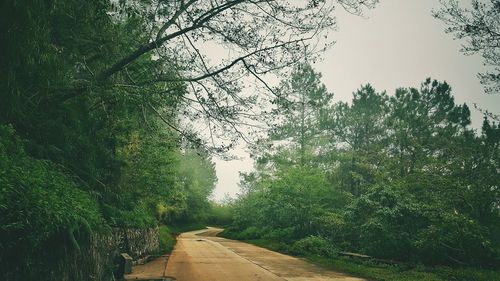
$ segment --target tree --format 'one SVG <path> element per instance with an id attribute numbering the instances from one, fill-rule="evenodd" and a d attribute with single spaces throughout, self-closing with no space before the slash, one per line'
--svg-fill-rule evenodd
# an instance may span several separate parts
<path id="1" fill-rule="evenodd" d="M 45 108 L 56 108 L 70 104 L 80 108 L 82 100 L 76 97 L 87 96 L 92 106 L 112 103 L 119 99 L 127 99 L 142 107 L 151 107 L 158 112 L 162 111 L 162 104 L 151 102 L 150 95 L 161 96 L 156 100 L 176 98 L 185 105 L 178 119 L 204 122 L 206 126 L 198 130 L 202 137 L 194 136 L 191 130 L 177 122 L 165 122 L 186 139 L 198 145 L 210 144 L 214 152 L 226 152 L 243 134 L 239 127 L 255 125 L 264 116 L 261 104 L 273 98 L 271 87 L 264 81 L 266 74 L 285 72 L 306 56 L 311 59 L 330 43 L 326 37 L 335 24 L 333 16 L 334 7 L 341 6 L 353 13 L 360 13 L 364 8 L 373 6 L 377 0 L 322 0 L 318 1 L 222 0 L 212 1 L 188 0 L 162 1 L 158 0 L 136 1 L 88 1 L 81 7 L 75 2 L 54 2 L 36 1 L 28 7 L 11 0 L 2 3 L 1 50 L 5 54 L 0 60 L 0 75 L 5 77 L 0 86 L 8 102 L 0 104 L 0 117 L 10 123 L 24 122 L 23 127 L 32 127 L 24 116 L 32 114 L 45 114 Z M 268 90 L 258 95 L 244 89 L 251 78 Z M 22 133 L 30 129 L 15 125 L 17 132 Z M 29 68 L 33 71 L 22 71 Z"/>
<path id="2" fill-rule="evenodd" d="M 336 106 L 329 111 L 329 115 L 321 125 L 328 131 L 332 138 L 354 150 L 361 150 L 377 143 L 381 141 L 386 133 L 384 121 L 388 110 L 387 105 L 388 98 L 385 92 L 381 93 L 377 93 L 371 85 L 367 85 L 353 93 L 352 105 L 342 102 L 337 103 Z"/>
<path id="3" fill-rule="evenodd" d="M 149 38 L 145 31 L 146 21 L 133 13 L 121 18 L 111 12 L 115 1 L 39 1 L 23 2 L 7 0 L 0 3 L 0 48 L 4 55 L 0 59 L 0 75 L 5 78 L 0 81 L 0 208 L 2 215 L 0 254 L 1 273 L 9 280 L 50 279 L 60 259 L 66 257 L 62 253 L 76 252 L 80 244 L 89 240 L 91 232 L 102 231 L 111 227 L 149 227 L 157 225 L 165 211 L 174 209 L 185 216 L 199 217 L 208 203 L 208 196 L 214 184 L 214 170 L 207 153 L 193 161 L 199 164 L 191 180 L 183 178 L 187 171 L 179 167 L 185 151 L 200 143 L 193 134 L 178 130 L 179 117 L 186 106 L 186 85 L 182 82 L 141 85 L 135 84 L 162 69 L 167 78 L 167 69 L 176 62 L 161 62 L 149 53 L 138 58 L 124 69 L 122 73 L 105 82 L 96 81 L 96 74 L 132 51 Z M 58 98 L 83 88 L 85 93 L 62 102 Z"/>
<path id="4" fill-rule="evenodd" d="M 215 170 L 215 165 L 211 160 L 209 154 L 205 151 L 189 149 L 185 149 L 182 153 L 177 173 L 176 172 L 177 181 L 183 186 L 183 190 L 186 195 L 186 209 L 174 218 L 177 222 L 194 221 L 202 221 L 207 218 L 210 206 L 207 199 L 212 193 L 217 182 L 217 178 Z"/>
<path id="5" fill-rule="evenodd" d="M 160 1 L 151 0 L 149 1 L 121 1 L 117 4 L 112 4 L 113 10 L 111 19 L 117 23 L 132 17 L 140 19 L 147 30 L 147 36 L 138 37 L 137 43 L 128 48 L 129 52 L 104 65 L 87 65 L 91 71 L 85 74 L 82 80 L 89 81 L 54 97 L 58 100 L 65 100 L 91 93 L 90 89 L 96 85 L 109 85 L 117 82 L 140 87 L 147 85 L 163 85 L 181 81 L 187 83 L 190 95 L 183 100 L 191 105 L 183 113 L 183 116 L 206 122 L 208 135 L 228 135 L 234 133 L 229 139 L 231 146 L 236 138 L 242 136 L 237 126 L 255 124 L 262 111 L 255 105 L 258 100 L 265 102 L 273 95 L 258 96 L 243 92 L 244 82 L 253 78 L 272 94 L 271 88 L 264 80 L 265 75 L 287 69 L 305 57 L 313 59 L 315 55 L 330 44 L 325 38 L 334 25 L 333 11 L 338 4 L 353 13 L 359 13 L 366 7 L 372 7 L 377 0 L 364 1 L 352 0 L 309 1 L 231 0 L 204 1 L 192 0 Z M 130 78 L 125 70 L 132 67 L 144 56 L 153 57 L 147 76 Z M 209 57 L 216 51 L 221 59 L 214 58 L 211 64 Z"/>
<path id="6" fill-rule="evenodd" d="M 388 96 L 384 93 L 377 93 L 372 86 L 367 85 L 353 93 L 352 103 L 338 102 L 330 109 L 323 119 L 320 125 L 329 137 L 330 141 L 324 145 L 323 152 L 324 156 L 323 162 L 333 170 L 334 174 L 343 190 L 347 190 L 358 197 L 373 181 L 376 173 L 382 165 L 385 157 L 383 152 L 388 131 L 386 120 L 388 112 Z"/>
<path id="7" fill-rule="evenodd" d="M 311 47 L 307 50 L 308 41 L 332 27 L 334 23 L 331 13 L 335 6 L 326 0 L 297 3 L 286 1 L 266 1 L 233 0 L 204 2 L 195 0 L 155 1 L 121 3 L 115 18 L 119 19 L 126 13 L 133 13 L 146 20 L 152 36 L 147 42 L 109 67 L 102 70 L 96 77 L 97 81 L 106 79 L 118 72 L 141 56 L 157 48 L 160 56 L 170 57 L 176 55 L 178 61 L 187 59 L 193 64 L 190 69 L 178 69 L 180 76 L 176 78 L 160 76 L 150 82 L 170 81 L 177 79 L 194 82 L 210 77 L 221 78 L 217 75 L 239 64 L 252 74 L 260 74 L 294 63 L 299 56 L 297 51 L 312 51 Z M 193 43 L 214 40 L 218 43 L 233 48 L 232 58 L 218 68 L 207 66 L 202 51 Z M 337 2 L 352 11 L 359 12 L 363 6 L 371 6 L 377 1 L 349 1 L 343 0 Z"/>
<path id="8" fill-rule="evenodd" d="M 447 1 L 441 1 L 443 7 L 439 10 L 434 12 L 434 16 L 446 23 L 448 27 L 445 32 L 454 34 L 455 38 L 467 40 L 462 50 L 466 55 L 479 53 L 484 59 L 484 64 L 491 67 L 490 72 L 480 73 L 478 75 L 487 93 L 500 93 L 500 0 L 473 0 L 471 9 L 464 8 L 460 5 L 458 0 L 449 0 Z"/>
<path id="9" fill-rule="evenodd" d="M 332 213 L 345 205 L 348 196 L 332 187 L 327 180 L 323 171 L 317 168 L 305 166 L 296 166 L 294 167 L 282 167 L 270 176 L 261 171 L 257 174 L 246 175 L 242 180 L 242 184 L 247 186 L 247 192 L 241 195 L 236 203 L 234 219 L 235 226 L 244 229 L 250 227 L 258 227 L 267 238 L 278 240 L 284 240 L 299 239 L 316 233 L 326 212 Z"/>
<path id="10" fill-rule="evenodd" d="M 441 83 L 428 77 L 419 89 L 413 88 L 399 88 L 391 99 L 389 104 L 391 113 L 387 120 L 390 127 L 389 136 L 392 140 L 387 152 L 396 159 L 394 170 L 398 170 L 401 176 L 411 174 L 415 171 L 428 170 L 430 164 L 435 163 L 430 159 L 438 159 L 443 160 L 453 154 L 447 152 L 451 148 L 449 144 L 450 140 L 468 130 L 467 127 L 470 123 L 470 111 L 467 105 L 456 105 L 451 92 L 451 87 L 445 82 Z"/>
<path id="11" fill-rule="evenodd" d="M 276 108 L 274 111 L 277 122 L 270 131 L 269 136 L 271 140 L 284 142 L 290 147 L 291 151 L 296 151 L 292 155 L 298 155 L 299 160 L 298 164 L 302 166 L 307 165 L 306 156 L 310 152 L 321 133 L 319 124 L 321 119 L 331 102 L 333 94 L 328 92 L 325 85 L 320 82 L 321 74 L 316 72 L 309 64 L 299 64 L 292 73 L 291 77 L 281 83 L 278 91 L 279 97 L 275 100 Z M 292 158 L 291 163 L 295 162 Z"/>

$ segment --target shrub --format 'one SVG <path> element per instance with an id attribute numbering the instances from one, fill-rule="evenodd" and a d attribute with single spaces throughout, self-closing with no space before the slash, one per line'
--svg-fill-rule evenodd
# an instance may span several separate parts
<path id="1" fill-rule="evenodd" d="M 313 219 L 313 227 L 317 230 L 318 234 L 329 239 L 333 241 L 337 241 L 341 240 L 344 230 L 346 224 L 344 219 L 342 215 L 332 212 L 325 212 L 319 215 Z"/>
<path id="2" fill-rule="evenodd" d="M 229 205 L 223 205 L 215 203 L 211 203 L 211 206 L 208 212 L 207 222 L 211 225 L 220 226 L 224 226 L 229 225 L 232 223 L 233 219 L 233 213 L 232 215 L 233 210 L 231 206 Z"/>
<path id="3" fill-rule="evenodd" d="M 262 232 L 262 238 L 269 240 L 287 242 L 293 241 L 294 236 L 295 238 L 296 229 L 293 227 L 286 227 L 288 228 L 278 229 L 264 229 Z"/>
<path id="4" fill-rule="evenodd" d="M 164 226 L 160 226 L 159 231 L 159 235 L 160 235 L 159 239 L 160 245 L 160 254 L 166 253 L 170 253 L 173 249 L 176 242 L 176 238 L 175 237 L 171 232 L 168 227 Z"/>
<path id="5" fill-rule="evenodd" d="M 244 240 L 248 240 L 261 238 L 261 232 L 257 227 L 253 226 L 247 228 L 240 233 L 239 232 L 238 238 Z"/>
<path id="6" fill-rule="evenodd" d="M 297 241 L 296 241 L 291 248 L 292 253 L 300 255 L 315 255 L 319 256 L 330 257 L 334 255 L 334 250 L 332 246 L 328 241 L 321 237 L 315 236 L 310 236 Z"/>
<path id="7" fill-rule="evenodd" d="M 0 196 L 0 228 L 2 235 L 2 241 L 17 241 L 31 247 L 36 247 L 42 242 L 54 234 L 67 231 L 74 232 L 80 228 L 88 230 L 101 224 L 102 220 L 95 200 L 84 191 L 79 188 L 72 179 L 67 175 L 55 164 L 49 161 L 35 159 L 27 155 L 24 150 L 22 141 L 14 133 L 12 127 L 0 126 L 0 185 L 1 189 Z M 2 248 L 7 245 L 1 244 Z"/>
<path id="8" fill-rule="evenodd" d="M 80 188 L 71 177 L 64 172 L 59 166 L 49 161 L 36 159 L 25 154 L 23 141 L 15 135 L 14 130 L 8 126 L 0 126 L 0 214 L 0 272 L 19 271 L 13 275 L 22 274 L 31 274 L 31 270 L 25 270 L 40 260 L 54 259 L 59 257 L 64 244 L 72 245 L 74 250 L 78 251 L 81 243 L 88 242 L 92 231 L 104 224 L 97 204 L 94 198 Z M 41 251 L 48 248 L 52 251 Z"/>

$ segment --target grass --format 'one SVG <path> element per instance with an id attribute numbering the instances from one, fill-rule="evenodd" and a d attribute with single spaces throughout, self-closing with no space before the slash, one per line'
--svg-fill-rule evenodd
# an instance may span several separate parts
<path id="1" fill-rule="evenodd" d="M 159 231 L 159 235 L 160 235 L 159 239 L 160 245 L 160 253 L 164 254 L 165 253 L 170 253 L 173 249 L 175 245 L 176 241 L 175 235 L 171 232 L 167 226 L 161 225 Z"/>
<path id="2" fill-rule="evenodd" d="M 169 226 L 161 225 L 159 229 L 160 238 L 159 236 L 160 244 L 160 253 L 164 254 L 167 253 L 171 253 L 176 243 L 176 236 L 181 233 L 194 230 L 202 229 L 206 227 L 203 223 L 189 223 L 187 224 Z"/>
<path id="3" fill-rule="evenodd" d="M 175 225 L 168 226 L 169 231 L 174 234 L 179 234 L 185 232 L 197 230 L 204 229 L 206 228 L 206 224 L 198 222 L 191 222 L 191 223 Z"/>
<path id="4" fill-rule="evenodd" d="M 389 265 L 370 262 L 362 262 L 347 258 L 338 257 L 336 258 L 312 257 L 305 257 L 310 261 L 328 268 L 336 269 L 342 271 L 354 274 L 358 276 L 374 280 L 395 281 L 415 281 L 419 280 L 438 281 L 496 281 L 500 280 L 500 271 L 486 269 L 472 268 L 453 268 L 444 266 L 428 267 L 420 265 L 402 264 L 404 265 Z"/>
<path id="5" fill-rule="evenodd" d="M 419 280 L 434 281 L 448 280 L 443 278 L 437 274 L 428 271 L 415 268 L 411 269 L 405 266 L 379 264 L 368 262 L 360 262 L 356 261 L 351 258 L 329 258 L 309 256 L 305 258 L 316 264 L 329 268 L 352 274 L 372 280 L 397 281 L 415 281 Z"/>
<path id="6" fill-rule="evenodd" d="M 436 267 L 427 267 L 420 265 L 408 264 L 394 265 L 390 265 L 368 261 L 363 261 L 352 258 L 344 257 L 336 257 L 330 258 L 310 255 L 300 256 L 313 263 L 330 269 L 347 273 L 370 280 L 383 281 L 500 281 L 500 271 L 474 268 L 454 268 L 442 266 Z M 262 239 L 254 239 L 250 240 L 242 240 L 242 241 L 261 247 L 286 254 L 290 254 L 288 245 L 281 242 L 273 241 Z"/>

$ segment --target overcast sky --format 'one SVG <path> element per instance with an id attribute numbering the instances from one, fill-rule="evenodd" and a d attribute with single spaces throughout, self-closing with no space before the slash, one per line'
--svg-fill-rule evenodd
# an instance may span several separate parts
<path id="1" fill-rule="evenodd" d="M 375 9 L 367 12 L 365 18 L 354 16 L 339 10 L 337 14 L 338 30 L 334 33 L 336 45 L 324 54 L 322 61 L 316 63 L 312 66 L 323 75 L 322 81 L 334 95 L 334 100 L 350 101 L 353 92 L 362 85 L 369 83 L 380 91 L 385 90 L 391 95 L 397 87 L 418 87 L 426 77 L 448 82 L 452 87 L 456 103 L 466 103 L 471 107 L 475 103 L 480 107 L 496 114 L 500 114 L 500 95 L 486 95 L 476 76 L 477 72 L 483 70 L 482 59 L 478 56 L 465 56 L 460 52 L 461 42 L 454 40 L 451 35 L 444 33 L 444 24 L 431 16 L 431 10 L 439 7 L 439 0 L 381 0 Z M 233 197 L 238 193 L 239 171 L 252 171 L 252 161 L 242 148 L 232 153 L 244 158 L 239 161 L 224 161 L 215 159 L 217 174 L 219 180 L 213 197 L 219 201 L 227 193 Z M 471 109 L 474 126 L 478 127 L 482 121 L 481 116 L 476 110 Z M 471 1 L 463 0 L 464 4 Z"/>

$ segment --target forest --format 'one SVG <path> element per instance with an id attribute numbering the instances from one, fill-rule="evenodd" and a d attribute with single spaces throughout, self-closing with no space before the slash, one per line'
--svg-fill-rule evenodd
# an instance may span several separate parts
<path id="1" fill-rule="evenodd" d="M 217 180 L 209 151 L 197 143 L 189 141 L 194 135 L 176 131 L 179 122 L 177 116 L 186 105 L 183 100 L 187 88 L 181 83 L 135 86 L 130 82 L 148 76 L 161 61 L 153 61 L 150 54 L 143 57 L 111 81 L 96 83 L 92 75 L 127 53 L 148 36 L 142 30 L 145 24 L 140 17 L 131 15 L 120 20 L 113 20 L 109 14 L 113 4 L 103 1 L 3 1 L 0 10 L 2 51 L 0 93 L 0 226 L 0 270 L 8 278 L 7 271 L 19 280 L 29 280 L 36 277 L 28 275 L 40 260 L 50 260 L 51 255 L 44 250 L 49 247 L 60 247 L 64 244 L 75 244 L 75 250 L 90 233 L 107 231 L 112 227 L 132 227 L 139 228 L 203 220 L 210 205 L 208 200 Z"/>
<path id="2" fill-rule="evenodd" d="M 0 174 L 0 273 L 8 280 L 40 280 L 32 270 L 59 257 L 57 249 L 70 244 L 76 252 L 91 234 L 108 232 L 113 228 L 142 228 L 185 225 L 190 223 L 217 224 L 227 227 L 223 236 L 243 240 L 259 239 L 281 244 L 283 251 L 299 255 L 310 254 L 332 258 L 342 251 L 361 253 L 388 260 L 416 264 L 489 269 L 500 266 L 500 131 L 499 116 L 466 104 L 455 104 L 452 87 L 444 81 L 425 79 L 419 88 L 402 87 L 389 94 L 368 84 L 354 91 L 351 102 L 335 101 L 312 64 L 334 43 L 327 35 L 336 26 L 334 9 L 344 9 L 355 16 L 376 8 L 377 0 L 298 1 L 242 0 L 115 0 L 105 1 L 5 0 L 0 5 Z M 434 15 L 447 24 L 449 34 L 469 42 L 464 51 L 482 56 L 493 72 L 478 74 L 488 94 L 496 95 L 499 91 L 500 2 L 496 1 L 473 1 L 472 10 L 462 10 L 456 1 L 443 1 L 443 8 Z M 253 172 L 242 174 L 240 196 L 220 206 L 209 199 L 218 181 L 213 156 L 230 159 L 231 149 L 241 142 L 249 144 L 255 164 Z M 481 129 L 471 127 L 471 110 L 480 110 L 484 117 Z M 212 46 L 220 46 L 225 54 L 210 59 L 206 53 Z"/>
<path id="3" fill-rule="evenodd" d="M 301 65 L 281 86 L 287 98 L 276 102 L 276 124 L 267 138 L 260 140 L 253 150 L 256 171 L 244 175 L 241 183 L 243 192 L 233 204 L 234 220 L 226 235 L 243 239 L 269 239 L 291 245 L 290 251 L 318 251 L 317 254 L 328 255 L 340 250 L 359 252 L 391 260 L 420 262 L 425 264 L 496 265 L 499 257 L 498 166 L 499 126 L 485 117 L 480 133 L 471 128 L 470 111 L 468 105 L 455 105 L 450 85 L 428 78 L 419 88 L 400 88 L 392 95 L 377 91 L 368 84 L 353 93 L 352 101 L 332 103 L 332 95 L 319 80 L 321 76 L 308 65 Z"/>

